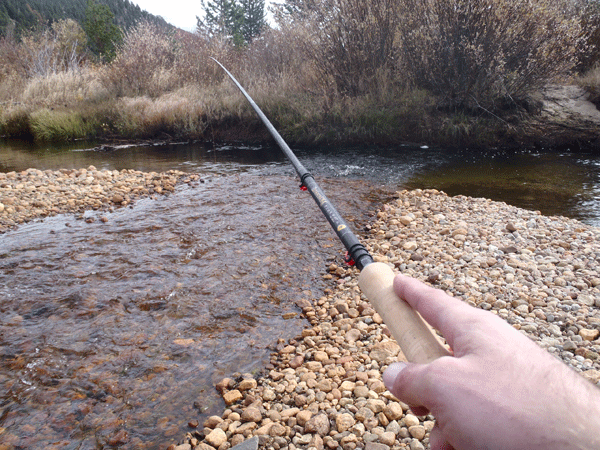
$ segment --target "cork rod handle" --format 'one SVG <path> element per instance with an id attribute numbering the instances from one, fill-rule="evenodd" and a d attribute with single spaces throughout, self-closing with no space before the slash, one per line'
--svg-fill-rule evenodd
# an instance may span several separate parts
<path id="1" fill-rule="evenodd" d="M 359 275 L 359 285 L 362 291 L 379 314 L 402 350 L 408 361 L 418 363 L 428 363 L 440 357 L 450 355 L 449 351 L 445 348 L 428 324 L 424 321 L 420 315 L 394 293 L 393 286 L 394 273 L 390 267 L 383 263 L 373 263 L 366 266 Z"/>

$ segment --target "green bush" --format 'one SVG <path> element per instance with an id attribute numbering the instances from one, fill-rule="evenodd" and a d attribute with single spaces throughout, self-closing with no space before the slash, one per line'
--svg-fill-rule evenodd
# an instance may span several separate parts
<path id="1" fill-rule="evenodd" d="M 0 115 L 0 135 L 14 137 L 28 137 L 32 135 L 30 124 L 30 112 L 28 108 L 20 105 L 15 105 L 12 107 L 6 107 Z"/>

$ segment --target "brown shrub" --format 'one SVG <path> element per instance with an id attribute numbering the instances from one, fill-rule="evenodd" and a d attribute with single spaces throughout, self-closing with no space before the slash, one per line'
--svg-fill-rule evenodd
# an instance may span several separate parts
<path id="1" fill-rule="evenodd" d="M 175 36 L 176 45 L 175 50 L 175 59 L 173 68 L 182 86 L 189 84 L 197 85 L 206 87 L 222 79 L 223 75 L 222 70 L 209 58 L 212 57 L 225 64 L 231 64 L 231 60 L 230 56 L 233 51 L 225 42 L 218 39 L 208 40 L 203 36 L 178 30 Z"/>
<path id="2" fill-rule="evenodd" d="M 103 69 L 103 81 L 117 97 L 148 96 L 152 99 L 190 84 L 204 86 L 210 85 L 223 78 L 223 73 L 209 57 L 214 57 L 225 63 L 229 60 L 229 56 L 233 51 L 230 46 L 216 39 L 208 41 L 204 37 L 179 30 L 174 32 L 147 22 L 141 22 L 126 34 L 123 45 L 114 61 Z"/>
<path id="3" fill-rule="evenodd" d="M 86 48 L 87 38 L 84 31 L 78 23 L 71 19 L 66 19 L 55 22 L 50 29 L 40 29 L 31 33 L 23 38 L 20 48 L 25 59 L 25 68 L 28 76 L 44 76 L 63 71 L 78 70 L 86 56 Z"/>
<path id="4" fill-rule="evenodd" d="M 374 78 L 381 69 L 387 67 L 393 59 L 393 44 L 398 18 L 396 10 L 397 0 L 328 0 L 316 4 L 312 10 L 305 10 L 306 20 L 293 22 L 302 29 L 298 35 L 298 48 L 303 52 L 305 57 L 318 73 L 320 79 L 324 84 L 331 80 L 339 92 L 350 96 L 359 95 L 369 91 Z"/>
<path id="5" fill-rule="evenodd" d="M 578 84 L 589 92 L 589 100 L 594 103 L 598 106 L 600 106 L 600 65 L 596 65 L 596 66 L 588 71 L 580 77 L 578 78 Z"/>
<path id="6" fill-rule="evenodd" d="M 578 18 L 566 13 L 567 9 L 565 1 L 543 0 L 402 0 L 400 10 L 401 66 L 417 85 L 428 89 L 441 98 L 444 105 L 450 107 L 498 109 L 508 102 L 514 103 L 526 98 L 530 92 L 542 86 L 552 79 L 569 74 L 576 62 L 577 46 L 582 38 L 582 30 Z"/>
<path id="7" fill-rule="evenodd" d="M 581 17 L 582 25 L 585 31 L 585 40 L 580 49 L 579 62 L 578 69 L 583 72 L 593 69 L 596 65 L 600 63 L 600 1 L 590 1 L 581 8 Z"/>
<path id="8" fill-rule="evenodd" d="M 177 81 L 170 73 L 175 59 L 175 46 L 172 37 L 167 30 L 148 22 L 142 21 L 127 32 L 124 38 L 122 47 L 112 63 L 104 68 L 103 75 L 104 81 L 112 92 L 119 97 L 124 96 L 140 96 L 147 95 L 151 97 L 157 97 L 166 91 L 174 88 Z"/>
<path id="9" fill-rule="evenodd" d="M 0 65 L 0 82 L 3 82 L 5 78 L 11 77 L 16 74 L 21 77 L 26 77 L 26 64 L 23 55 L 21 46 L 13 39 L 10 38 L 0 37 L 0 61 L 3 61 Z"/>

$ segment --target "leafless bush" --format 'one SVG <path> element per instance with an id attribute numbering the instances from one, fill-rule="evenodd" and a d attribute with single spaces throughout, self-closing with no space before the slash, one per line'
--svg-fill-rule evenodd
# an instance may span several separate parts
<path id="1" fill-rule="evenodd" d="M 23 38 L 21 48 L 26 59 L 25 66 L 28 77 L 45 76 L 64 71 L 78 70 L 86 55 L 86 45 L 87 39 L 85 33 L 76 21 L 70 19 L 66 19 L 55 22 L 50 29 L 44 29 L 35 32 Z"/>
<path id="2" fill-rule="evenodd" d="M 148 95 L 152 97 L 156 97 L 173 88 L 178 83 L 172 71 L 173 64 L 175 60 L 175 47 L 173 39 L 166 30 L 146 21 L 141 21 L 125 35 L 122 47 L 113 62 L 105 68 L 104 77 L 105 81 L 117 96 L 129 96 Z"/>
<path id="3" fill-rule="evenodd" d="M 569 73 L 576 62 L 576 48 L 582 37 L 582 30 L 578 18 L 568 13 L 567 3 L 562 0 L 402 0 L 400 10 L 400 29 L 403 68 L 419 86 L 425 87 L 441 97 L 444 104 L 451 107 L 479 107 L 493 109 L 501 107 L 507 100 L 517 102 L 526 98 L 529 93 L 555 78 Z"/>
<path id="4" fill-rule="evenodd" d="M 189 84 L 207 86 L 222 78 L 222 72 L 210 58 L 212 56 L 225 62 L 229 59 L 228 55 L 233 51 L 230 46 L 222 44 L 218 39 L 208 40 L 202 36 L 180 31 L 173 32 L 148 22 L 141 22 L 125 35 L 123 45 L 114 61 L 103 69 L 104 73 L 103 78 L 110 89 L 118 97 L 148 96 L 153 99 Z"/>
<path id="5" fill-rule="evenodd" d="M 393 59 L 393 45 L 398 19 L 396 10 L 397 0 L 326 0 L 315 5 L 311 11 L 304 11 L 307 19 L 297 23 L 303 28 L 304 36 L 299 40 L 300 48 L 304 53 L 310 64 L 314 65 L 322 80 L 332 79 L 339 92 L 352 96 L 367 92 L 377 72 L 388 65 Z"/>
<path id="6" fill-rule="evenodd" d="M 600 1 L 592 0 L 585 3 L 581 9 L 582 26 L 584 27 L 586 39 L 580 49 L 579 62 L 578 68 L 581 73 L 592 69 L 600 63 Z"/>
<path id="7" fill-rule="evenodd" d="M 295 73 L 299 75 L 306 62 L 296 49 L 298 48 L 298 37 L 297 28 L 291 27 L 287 27 L 282 29 L 269 29 L 264 32 L 249 45 L 244 54 L 243 62 L 246 71 L 249 71 L 262 79 L 277 79 L 281 74 L 290 73 Z"/>
<path id="8" fill-rule="evenodd" d="M 177 73 L 178 78 L 183 86 L 187 84 L 197 85 L 206 87 L 223 78 L 223 71 L 209 58 L 212 57 L 229 66 L 234 58 L 231 57 L 234 52 L 230 45 L 218 38 L 214 38 L 209 40 L 206 36 L 179 31 L 175 38 L 176 42 L 174 68 Z"/>

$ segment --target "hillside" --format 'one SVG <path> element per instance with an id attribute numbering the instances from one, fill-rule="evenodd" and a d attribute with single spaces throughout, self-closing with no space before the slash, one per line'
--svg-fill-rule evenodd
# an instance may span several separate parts
<path id="1" fill-rule="evenodd" d="M 57 20 L 70 18 L 80 23 L 84 22 L 88 0 L 0 0 L 0 35 L 5 36 L 10 33 L 14 33 L 17 37 L 21 35 L 23 31 L 34 28 L 40 24 L 48 24 Z M 167 25 L 164 19 L 150 14 L 128 0 L 96 0 L 97 3 L 104 4 L 110 8 L 119 26 L 126 29 L 141 19 L 145 19 L 151 22 Z"/>

